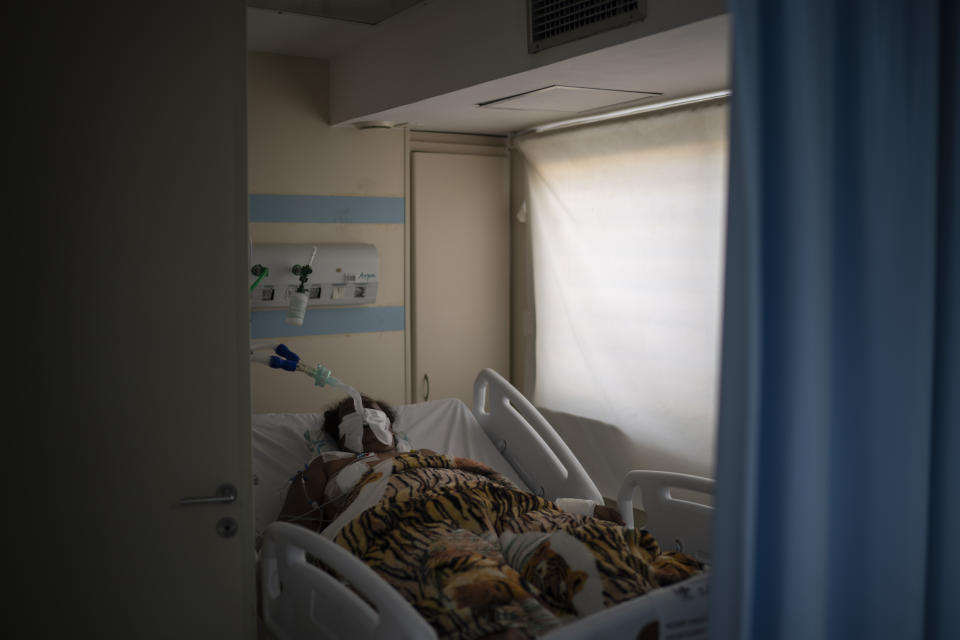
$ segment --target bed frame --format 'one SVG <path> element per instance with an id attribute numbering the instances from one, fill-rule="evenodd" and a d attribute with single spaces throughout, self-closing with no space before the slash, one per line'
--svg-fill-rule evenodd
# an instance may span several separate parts
<path id="1" fill-rule="evenodd" d="M 406 600 L 360 560 L 335 543 L 293 523 L 274 522 L 266 528 L 260 560 L 260 612 L 268 633 L 280 640 L 393 638 L 399 640 L 437 638 L 435 631 Z M 561 497 L 588 498 L 602 504 L 604 499 L 575 456 L 534 406 L 499 374 L 486 368 L 475 379 L 473 414 L 493 444 L 531 490 L 551 500 Z M 618 507 L 628 526 L 633 527 L 633 496 L 638 489 L 647 518 L 646 527 L 668 551 L 671 545 L 710 563 L 711 507 L 688 498 L 673 497 L 673 488 L 713 495 L 713 480 L 688 475 L 653 471 L 632 471 L 626 476 L 618 497 Z M 658 590 L 561 627 L 543 637 L 552 640 L 597 637 L 634 639 L 641 631 L 656 639 L 664 629 L 683 627 L 687 638 L 706 638 L 708 576 L 698 576 L 673 587 Z M 321 561 L 342 577 L 343 581 L 307 561 L 307 553 Z"/>

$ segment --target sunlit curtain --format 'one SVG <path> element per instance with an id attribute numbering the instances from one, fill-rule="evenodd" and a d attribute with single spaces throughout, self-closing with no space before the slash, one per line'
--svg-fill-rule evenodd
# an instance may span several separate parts
<path id="1" fill-rule="evenodd" d="M 536 364 L 534 404 L 550 410 L 599 421 L 585 439 L 593 446 L 574 450 L 587 467 L 610 479 L 599 488 L 609 496 L 626 472 L 636 468 L 663 469 L 713 475 L 713 460 L 727 170 L 727 105 L 718 103 L 543 134 L 519 140 L 518 147 L 526 164 L 526 198 L 531 227 L 535 300 Z"/>
<path id="2" fill-rule="evenodd" d="M 958 3 L 954 0 L 859 1 L 732 0 L 733 44 L 730 192 L 717 467 L 718 490 L 711 614 L 714 638 L 956 638 L 960 567 L 960 198 Z"/>

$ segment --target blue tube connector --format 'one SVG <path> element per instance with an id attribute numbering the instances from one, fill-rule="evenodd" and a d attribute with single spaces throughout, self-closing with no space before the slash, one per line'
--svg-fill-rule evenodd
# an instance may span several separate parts
<path id="1" fill-rule="evenodd" d="M 295 360 L 287 360 L 277 356 L 270 356 L 269 367 L 277 369 L 283 369 L 289 371 L 296 371 L 298 362 Z"/>
<path id="2" fill-rule="evenodd" d="M 300 357 L 287 348 L 284 344 L 278 344 L 275 349 L 275 353 L 285 359 L 290 360 L 296 363 L 300 360 Z"/>

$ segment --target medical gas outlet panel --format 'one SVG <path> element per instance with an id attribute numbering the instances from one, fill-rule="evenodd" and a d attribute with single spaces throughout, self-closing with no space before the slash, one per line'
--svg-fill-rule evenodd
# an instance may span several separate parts
<path id="1" fill-rule="evenodd" d="M 308 297 L 307 307 L 359 305 L 375 303 L 378 289 L 379 258 L 376 247 L 371 244 L 354 243 L 350 244 L 253 244 L 249 277 L 251 304 L 254 309 L 285 308 L 290 304 L 291 295 L 302 286 Z"/>

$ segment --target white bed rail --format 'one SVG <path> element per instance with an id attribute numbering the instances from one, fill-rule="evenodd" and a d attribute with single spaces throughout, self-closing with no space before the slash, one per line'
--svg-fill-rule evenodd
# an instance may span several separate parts
<path id="1" fill-rule="evenodd" d="M 664 551 L 681 550 L 705 562 L 710 563 L 712 552 L 712 522 L 713 506 L 673 496 L 672 489 L 681 489 L 711 496 L 714 494 L 714 480 L 686 474 L 658 471 L 636 470 L 628 472 L 623 481 L 618 496 L 618 508 L 628 528 L 634 528 L 633 499 L 635 490 L 640 489 L 643 510 L 648 514 L 645 527 L 658 541 Z"/>
<path id="2" fill-rule="evenodd" d="M 266 528 L 261 558 L 261 597 L 263 618 L 270 632 L 280 640 L 318 639 L 327 640 L 388 639 L 407 640 L 436 638 L 436 632 L 397 591 L 360 560 L 335 543 L 302 527 L 277 521 Z M 341 575 L 353 589 L 337 578 L 307 561 L 307 552 Z"/>
<path id="3" fill-rule="evenodd" d="M 533 405 L 508 382 L 493 369 L 484 369 L 479 373 L 474 384 L 473 413 L 489 438 L 532 491 L 550 500 L 563 497 L 591 499 L 603 505 L 602 496 L 577 459 L 553 428 Z M 536 474 L 529 470 L 536 465 Z"/>
<path id="4" fill-rule="evenodd" d="M 675 638 L 704 639 L 709 637 L 708 628 L 710 575 L 703 573 L 671 586 L 656 589 L 642 596 L 610 607 L 586 617 L 575 620 L 542 636 L 542 640 L 634 640 L 652 638 Z"/>

